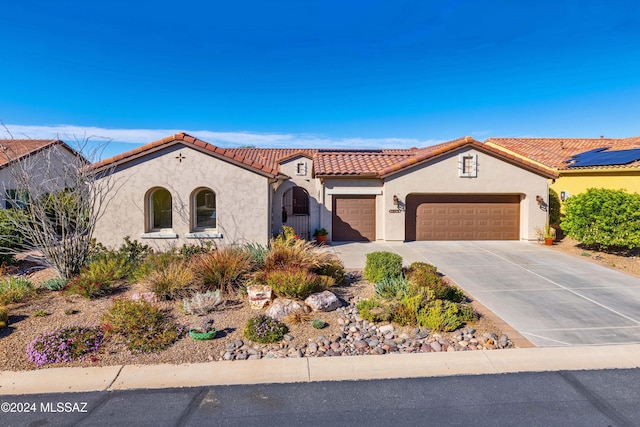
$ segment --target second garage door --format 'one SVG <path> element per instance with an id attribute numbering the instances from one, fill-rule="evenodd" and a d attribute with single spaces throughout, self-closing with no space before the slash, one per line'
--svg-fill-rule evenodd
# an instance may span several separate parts
<path id="1" fill-rule="evenodd" d="M 334 196 L 333 201 L 332 241 L 375 241 L 375 196 Z"/>
<path id="2" fill-rule="evenodd" d="M 516 195 L 408 195 L 407 202 L 406 240 L 519 240 L 520 196 Z"/>

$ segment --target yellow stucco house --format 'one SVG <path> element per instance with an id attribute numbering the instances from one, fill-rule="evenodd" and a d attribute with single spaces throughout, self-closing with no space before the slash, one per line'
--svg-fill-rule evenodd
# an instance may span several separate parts
<path id="1" fill-rule="evenodd" d="M 486 145 L 502 149 L 516 156 L 527 159 L 537 164 L 551 168 L 558 172 L 559 178 L 551 182 L 550 188 L 556 191 L 562 200 L 591 188 L 623 189 L 629 192 L 640 193 L 640 137 L 620 138 L 604 138 L 490 138 L 485 141 Z"/>

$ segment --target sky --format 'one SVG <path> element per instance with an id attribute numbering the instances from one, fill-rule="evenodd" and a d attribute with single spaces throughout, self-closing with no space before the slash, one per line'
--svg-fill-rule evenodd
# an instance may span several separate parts
<path id="1" fill-rule="evenodd" d="M 101 2 L 65 0 L 59 2 L 22 0 L 3 2 L 0 30 L 0 138 L 59 138 L 71 143 L 89 138 L 92 145 L 108 144 L 101 157 L 107 157 L 182 131 L 219 146 L 358 148 L 421 147 L 469 135 L 481 141 L 491 137 L 624 137 L 640 135 L 640 3 L 635 1 L 508 1 L 480 0 L 416 1 L 308 1 L 120 1 Z"/>

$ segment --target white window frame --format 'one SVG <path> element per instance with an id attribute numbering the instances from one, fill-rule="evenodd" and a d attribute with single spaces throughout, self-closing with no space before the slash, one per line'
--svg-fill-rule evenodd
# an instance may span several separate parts
<path id="1" fill-rule="evenodd" d="M 296 175 L 299 176 L 306 176 L 307 174 L 307 162 L 302 161 L 296 163 Z"/>
<path id="2" fill-rule="evenodd" d="M 477 177 L 477 173 L 478 155 L 470 153 L 464 153 L 459 155 L 458 163 L 458 167 L 459 177 L 473 178 Z M 470 171 L 465 171 L 465 159 L 471 159 L 472 163 Z"/>

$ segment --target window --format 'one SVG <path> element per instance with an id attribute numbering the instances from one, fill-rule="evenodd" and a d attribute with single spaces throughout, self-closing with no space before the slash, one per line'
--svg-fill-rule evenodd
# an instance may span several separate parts
<path id="1" fill-rule="evenodd" d="M 201 231 L 207 229 L 215 229 L 217 225 L 216 198 L 215 193 L 209 189 L 202 189 L 197 190 L 193 198 L 193 205 L 194 218 L 193 223 L 196 231 Z"/>
<path id="2" fill-rule="evenodd" d="M 307 174 L 307 166 L 306 162 L 300 162 L 296 164 L 296 175 L 303 176 Z"/>
<path id="3" fill-rule="evenodd" d="M 459 157 L 459 177 L 477 177 L 477 155 L 473 154 L 461 154 Z"/>
<path id="4" fill-rule="evenodd" d="M 5 199 L 5 209 L 25 209 L 30 196 L 26 190 L 11 190 L 6 190 Z"/>
<path id="5" fill-rule="evenodd" d="M 172 198 L 170 192 L 164 188 L 160 188 L 153 191 L 150 196 L 150 229 L 157 231 L 164 229 L 172 229 Z"/>

